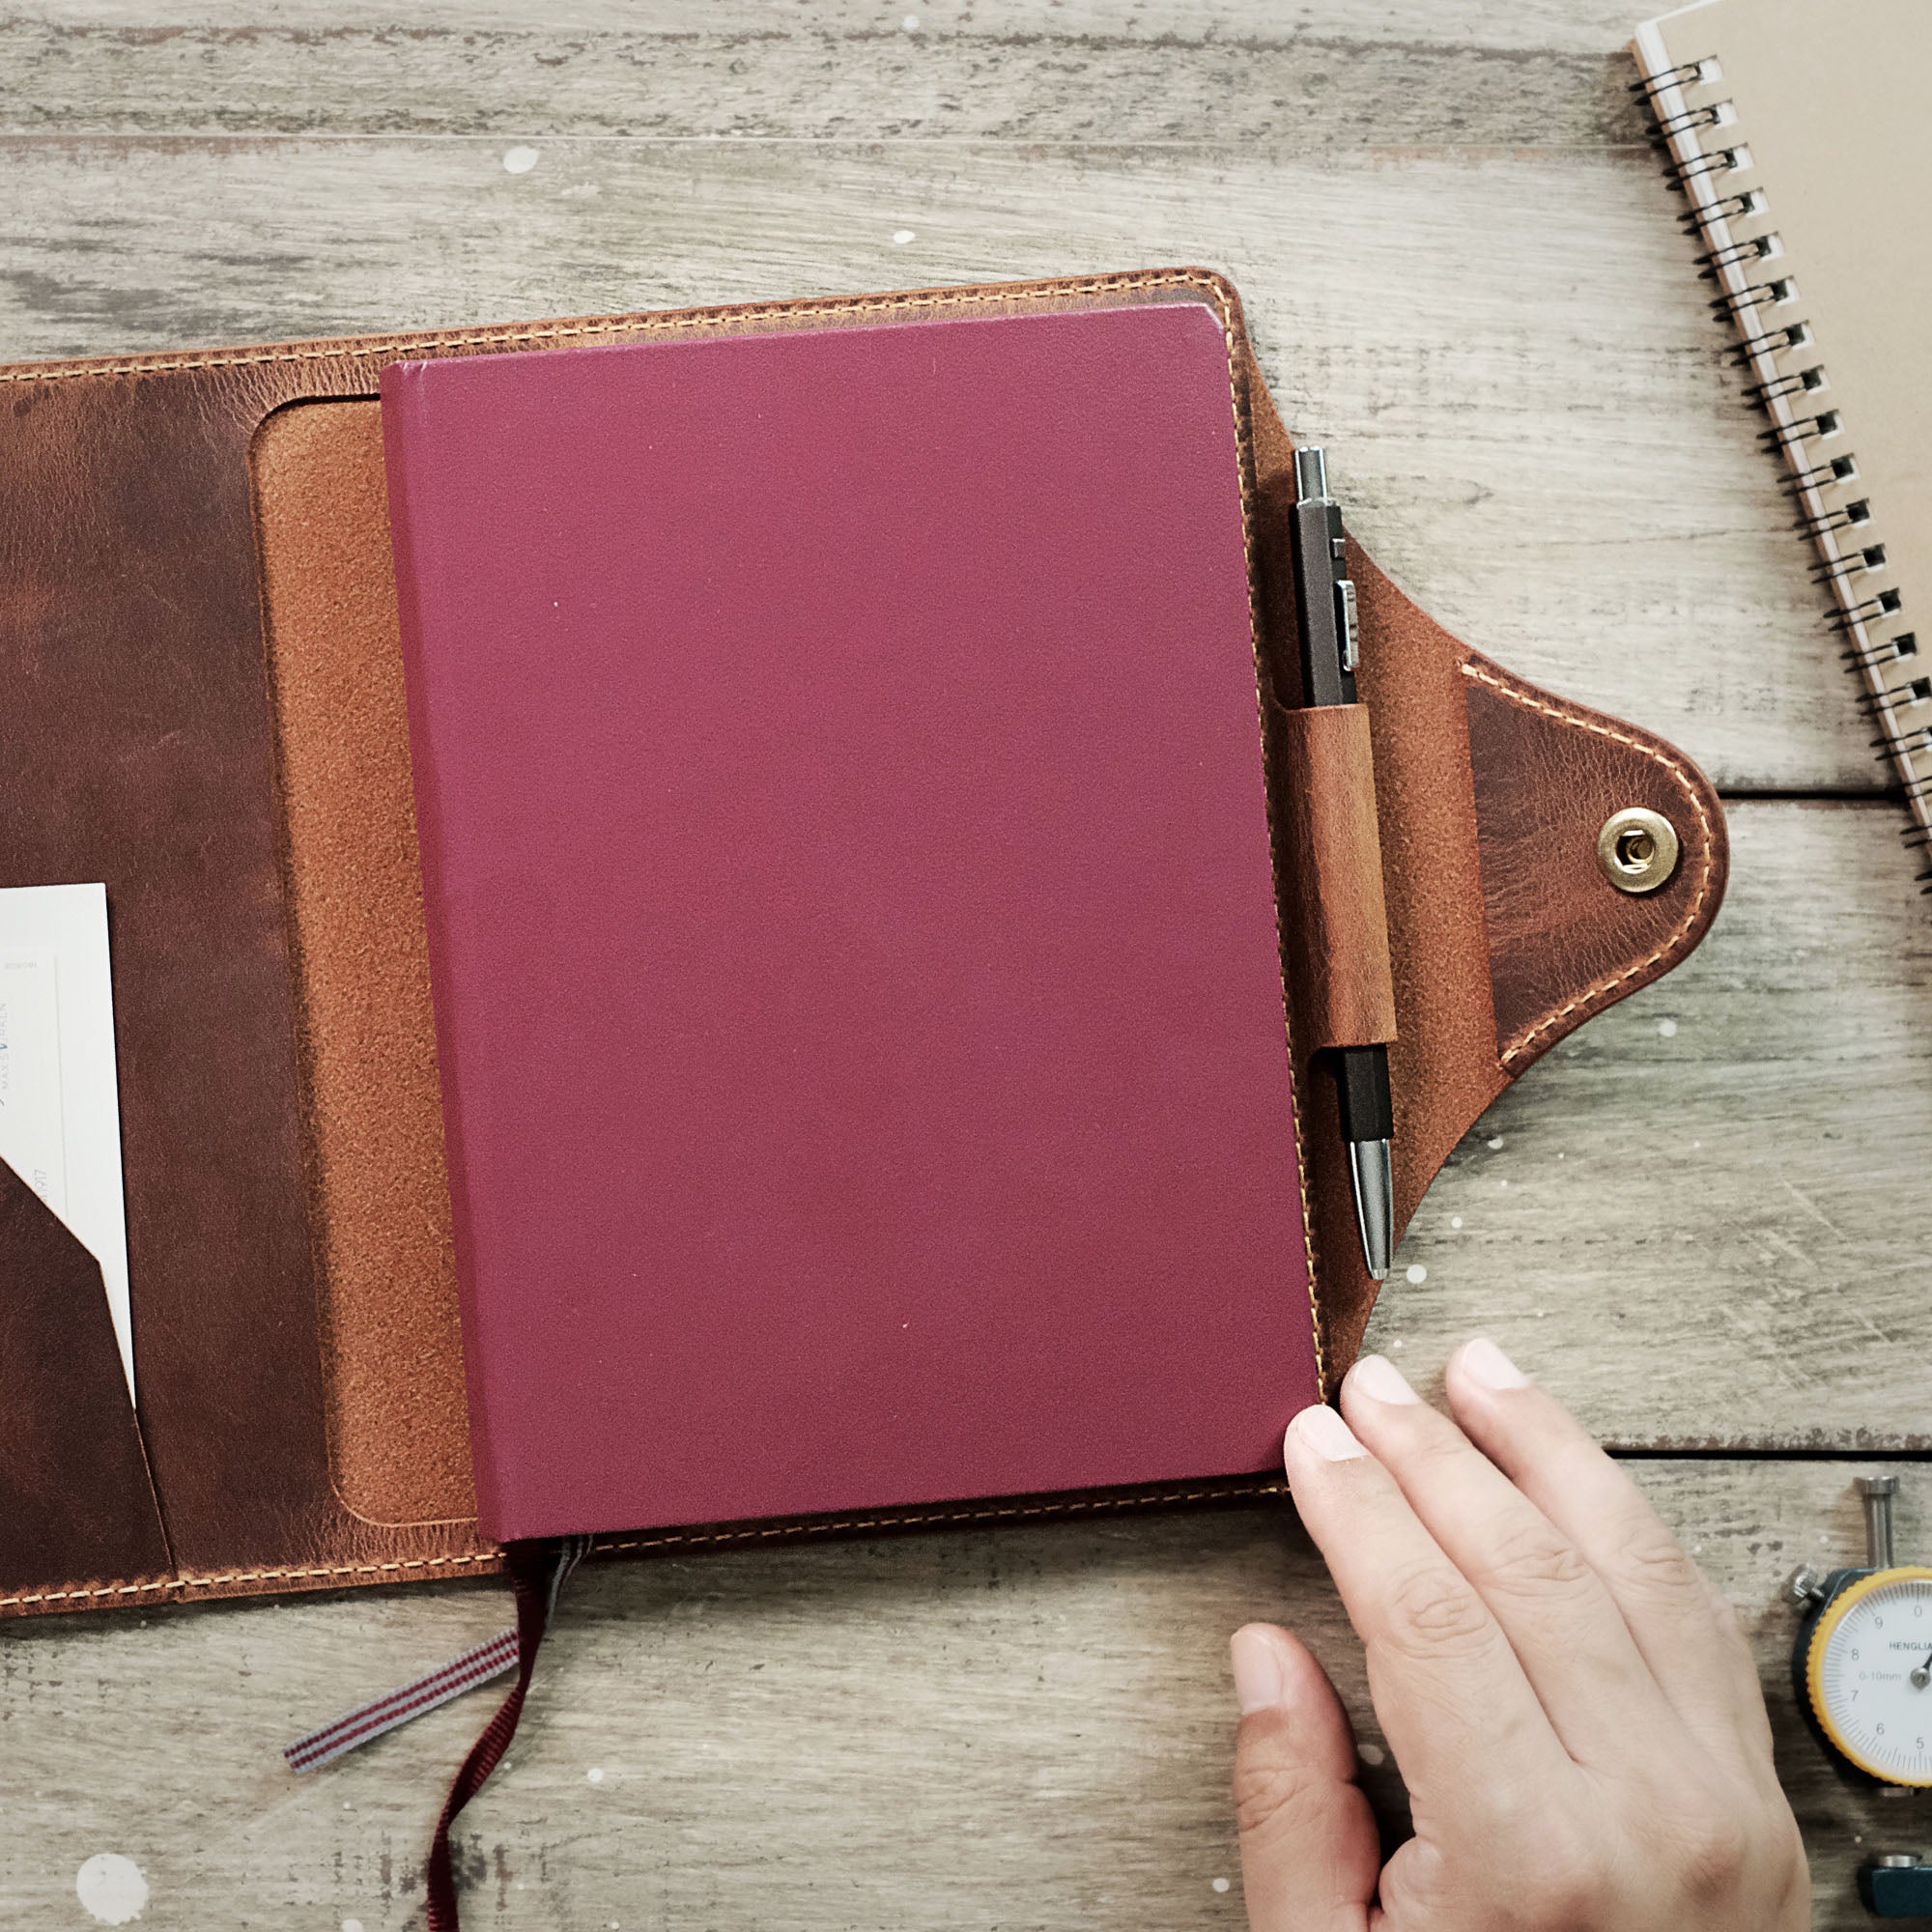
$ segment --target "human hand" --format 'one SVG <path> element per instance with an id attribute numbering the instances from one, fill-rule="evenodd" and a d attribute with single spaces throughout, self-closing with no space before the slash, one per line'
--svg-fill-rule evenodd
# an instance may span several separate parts
<path id="1" fill-rule="evenodd" d="M 1240 1718 L 1234 1780 L 1251 1932 L 1802 1932 L 1811 1923 L 1805 1854 L 1773 1767 L 1771 1732 L 1752 1660 L 1736 1617 L 1627 1478 L 1553 1398 L 1532 1385 L 1491 1342 L 1473 1341 L 1451 1360 L 1446 1382 L 1454 1422 L 1421 1402 L 1390 1362 L 1368 1356 L 1344 1380 L 1340 1409 L 1306 1408 L 1291 1422 L 1284 1450 L 1290 1488 L 1364 1644 L 1373 1706 L 1411 1797 L 1415 1833 L 1382 1866 L 1376 1825 L 1360 1788 L 1350 1722 L 1320 1663 L 1285 1630 L 1249 1624 L 1232 1641 Z"/>

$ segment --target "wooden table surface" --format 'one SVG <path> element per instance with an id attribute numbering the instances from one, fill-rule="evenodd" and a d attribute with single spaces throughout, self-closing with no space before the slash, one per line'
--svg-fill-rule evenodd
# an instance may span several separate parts
<path id="1" fill-rule="evenodd" d="M 1864 1924 L 1848 1875 L 1874 1844 L 1932 1846 L 1926 1795 L 1859 1795 L 1830 1776 L 1792 1710 L 1779 1579 L 1796 1560 L 1858 1558 L 1857 1472 L 1902 1471 L 1901 1552 L 1932 1550 L 1925 1215 L 1913 1184 L 1932 1155 L 1931 924 L 1782 499 L 1627 92 L 1633 0 L 976 0 L 957 5 L 454 0 L 20 0 L 0 25 L 0 355 L 14 358 L 1203 261 L 1232 273 L 1290 428 L 1328 442 L 1357 534 L 1429 611 L 1516 669 L 1660 730 L 1698 758 L 1727 795 L 1735 863 L 1727 908 L 1690 962 L 1567 1041 L 1491 1112 L 1435 1184 L 1406 1242 L 1371 1338 L 1429 1383 L 1458 1337 L 1489 1330 L 1616 1444 L 1754 1630 L 1826 1927 Z M 1227 1632 L 1264 1613 L 1308 1633 L 1366 1719 L 1357 1653 L 1319 1564 L 1282 1508 L 964 1533 L 603 1569 L 574 1585 L 522 1739 L 459 1834 L 475 1927 L 1234 1927 L 1243 1922 L 1228 1807 Z M 99 1852 L 140 1866 L 152 1927 L 393 1928 L 421 1921 L 420 1856 L 443 1782 L 485 1711 L 471 1699 L 301 1782 L 276 1757 L 287 1737 L 500 1626 L 500 1585 L 14 1624 L 0 1637 L 0 1918 L 28 1927 L 87 1925 L 75 1871 Z"/>

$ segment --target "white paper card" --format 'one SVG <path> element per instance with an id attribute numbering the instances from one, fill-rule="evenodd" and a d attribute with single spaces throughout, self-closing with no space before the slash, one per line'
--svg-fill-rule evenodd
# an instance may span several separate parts
<path id="1" fill-rule="evenodd" d="M 0 1157 L 32 1186 L 99 1264 L 130 1397 L 134 1387 L 115 1045 L 104 885 L 94 884 L 0 889 Z"/>
<path id="2" fill-rule="evenodd" d="M 64 1114 L 60 1083 L 58 1026 L 57 957 L 51 951 L 0 950 L 0 1155 L 59 1216 L 67 1213 L 64 1143 Z"/>

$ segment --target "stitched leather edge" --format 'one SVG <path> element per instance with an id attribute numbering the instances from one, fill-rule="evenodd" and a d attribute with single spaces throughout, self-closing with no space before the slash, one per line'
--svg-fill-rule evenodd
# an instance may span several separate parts
<path id="1" fill-rule="evenodd" d="M 234 1582 L 308 1579 L 395 1572 L 452 1569 L 498 1562 L 501 1553 L 494 1548 L 455 1555 L 333 1566 L 224 1571 L 197 1577 L 183 1577 L 149 1582 L 70 1587 L 0 1597 L 0 1608 L 58 1602 L 150 1596 L 159 1599 L 178 1598 L 196 1588 Z"/>
<path id="2" fill-rule="evenodd" d="M 1489 686 L 1508 701 L 1638 751 L 1663 769 L 1683 793 L 1696 818 L 1702 838 L 1696 889 L 1683 917 L 1664 940 L 1642 959 L 1617 973 L 1601 978 L 1576 996 L 1545 1012 L 1502 1046 L 1498 1058 L 1505 1067 L 1525 1053 L 1538 1038 L 1575 1015 L 1580 1020 L 1612 1002 L 1616 989 L 1633 980 L 1653 978 L 1688 949 L 1699 927 L 1715 872 L 1715 837 L 1701 792 L 1683 763 L 1654 741 L 1612 724 L 1563 699 L 1533 694 L 1494 668 L 1464 658 L 1460 667 L 1463 674 Z"/>
<path id="3" fill-rule="evenodd" d="M 1035 1518 L 1057 1518 L 1158 1506 L 1288 1493 L 1288 1484 L 1278 1477 L 1257 1482 L 1236 1476 L 1214 1486 L 1184 1490 L 1153 1488 L 1100 1496 L 968 1509 L 932 1505 L 891 1516 L 865 1515 L 717 1531 L 676 1532 L 626 1540 L 594 1542 L 594 1552 L 613 1552 L 708 1544 L 739 1544 L 773 1539 L 802 1539 L 858 1529 L 874 1529 Z"/>
<path id="4" fill-rule="evenodd" d="M 1257 756 L 1262 757 L 1265 726 L 1261 594 L 1254 561 L 1254 467 L 1238 297 L 1227 279 L 1208 270 L 1185 269 L 851 298 L 818 298 L 536 325 L 502 325 L 455 335 L 433 331 L 271 346 L 253 351 L 74 360 L 0 368 L 0 382 L 32 382 L 153 373 L 489 346 L 606 334 L 658 334 L 784 316 L 845 316 L 919 308 L 965 307 L 1080 295 L 1129 294 L 1167 288 L 1194 288 L 1204 293 L 1222 326 L 1234 423 L 1257 705 Z M 993 1506 L 968 1512 L 939 1504 L 884 1518 L 863 1515 L 800 1523 L 707 1532 L 674 1532 L 598 1545 L 609 1551 L 808 1538 L 846 1530 L 1080 1515 L 1165 1502 L 1187 1503 L 1228 1495 L 1286 1493 L 1285 1482 L 1250 1486 L 1236 1480 L 1226 1487 L 1183 1492 L 1139 1491 L 1102 1498 Z M 163 1601 L 219 1585 L 460 1571 L 500 1562 L 500 1551 L 492 1548 L 449 1555 L 327 1566 L 230 1570 L 151 1582 L 74 1586 L 0 1597 L 0 1610 L 41 1604 L 151 1597 Z M 1326 1383 L 1316 1284 L 1317 1266 L 1298 1085 L 1291 1078 L 1291 1111 L 1308 1260 L 1308 1303 L 1319 1387 Z M 1284 988 L 1284 1030 L 1292 1067 L 1295 1065 L 1293 1012 Z M 1263 790 L 1272 837 L 1273 807 L 1263 773 Z M 1274 895 L 1278 950 L 1282 941 L 1279 894 Z"/>
<path id="5" fill-rule="evenodd" d="M 327 360 L 615 334 L 665 333 L 702 328 L 724 323 L 809 315 L 843 317 L 913 308 L 959 307 L 1087 294 L 1132 293 L 1170 287 L 1195 287 L 1205 292 L 1221 319 L 1228 343 L 1238 437 L 1242 429 L 1235 368 L 1237 329 L 1233 287 L 1224 277 L 1204 269 L 1180 269 L 1152 271 L 1116 271 L 1093 276 L 885 293 L 856 298 L 823 297 L 522 324 L 490 325 L 464 332 L 423 331 L 314 339 L 244 349 L 34 362 L 0 368 L 0 382 L 57 381 L 114 375 L 135 375 L 307 360 Z"/>
<path id="6" fill-rule="evenodd" d="M 157 1582 L 130 1583 L 90 1587 L 71 1587 L 62 1589 L 17 1594 L 0 1598 L 0 1607 L 54 1602 L 107 1598 L 127 1598 L 138 1596 L 164 1598 L 177 1592 L 181 1586 L 177 1578 Z"/>
<path id="7" fill-rule="evenodd" d="M 972 1507 L 933 1504 L 888 1515 L 859 1513 L 814 1520 L 720 1529 L 674 1530 L 646 1536 L 594 1541 L 594 1554 L 609 1554 L 660 1548 L 747 1545 L 770 1541 L 802 1541 L 852 1531 L 1068 1517 L 1210 1501 L 1288 1494 L 1288 1485 L 1279 1477 L 1257 1481 L 1236 1476 L 1218 1484 L 1187 1490 L 1154 1487 L 1097 1496 Z M 228 1571 L 152 1582 L 75 1587 L 0 1597 L 0 1608 L 55 1602 L 143 1596 L 183 1598 L 190 1591 L 230 1583 L 314 1580 L 497 1566 L 502 1553 L 495 1547 L 467 1554 L 341 1565 Z"/>
<path id="8" fill-rule="evenodd" d="M 1262 590 L 1253 550 L 1258 487 L 1252 436 L 1252 406 L 1244 382 L 1236 383 L 1237 354 L 1247 348 L 1243 328 L 1237 352 L 1236 324 L 1224 306 L 1221 311 L 1227 343 L 1234 401 L 1242 512 L 1243 554 L 1248 582 L 1250 630 L 1255 659 L 1258 753 L 1262 759 L 1262 787 L 1272 868 L 1278 875 L 1281 836 L 1268 768 L 1270 727 L 1267 713 L 1271 681 L 1263 658 L 1264 618 Z M 1304 1142 L 1301 1085 L 1293 1072 L 1301 1064 L 1297 1054 L 1293 1004 L 1286 988 L 1291 955 L 1278 883 L 1271 881 L 1277 958 L 1282 972 L 1284 1034 L 1289 1058 L 1291 1109 L 1307 1268 L 1309 1315 L 1318 1395 L 1327 1387 L 1325 1353 L 1317 1286 L 1319 1259 Z M 1241 374 L 1257 383 L 1263 381 L 1250 352 L 1240 355 Z M 1238 302 L 1231 287 L 1224 292 Z"/>

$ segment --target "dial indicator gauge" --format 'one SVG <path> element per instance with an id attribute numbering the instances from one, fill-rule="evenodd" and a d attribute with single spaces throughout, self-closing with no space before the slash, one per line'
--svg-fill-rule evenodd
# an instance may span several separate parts
<path id="1" fill-rule="evenodd" d="M 1852 1764 L 1873 1776 L 1894 1784 L 1932 1788 L 1932 1567 L 1896 1567 L 1881 1570 L 1852 1582 L 1820 1612 L 1810 1635 L 1805 1661 L 1805 1686 L 1815 1715 L 1830 1743 Z"/>

